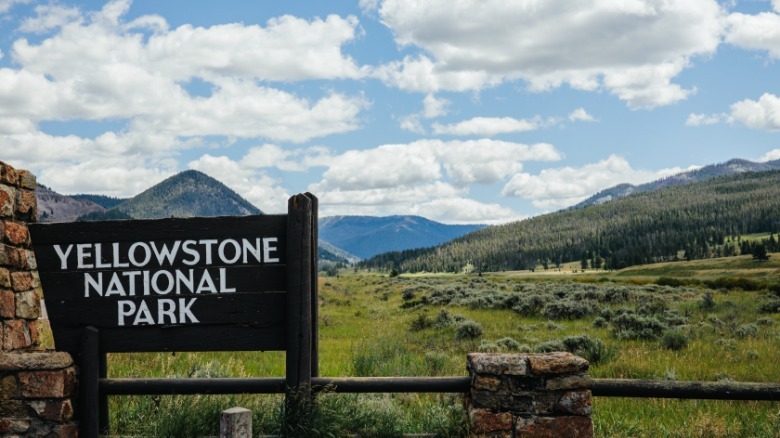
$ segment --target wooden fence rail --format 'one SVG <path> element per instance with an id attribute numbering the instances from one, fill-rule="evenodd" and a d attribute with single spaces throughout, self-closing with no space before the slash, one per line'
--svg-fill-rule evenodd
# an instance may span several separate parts
<path id="1" fill-rule="evenodd" d="M 617 379 L 593 379 L 590 386 L 593 396 L 608 397 L 669 398 L 692 399 L 780 401 L 780 383 L 714 382 Z M 244 393 L 263 394 L 285 393 L 285 378 L 222 378 L 156 379 L 115 379 L 101 378 L 99 382 L 100 392 L 109 395 L 234 394 Z M 311 379 L 312 390 L 339 393 L 467 393 L 470 387 L 470 377 L 385 377 L 339 378 L 316 377 Z"/>

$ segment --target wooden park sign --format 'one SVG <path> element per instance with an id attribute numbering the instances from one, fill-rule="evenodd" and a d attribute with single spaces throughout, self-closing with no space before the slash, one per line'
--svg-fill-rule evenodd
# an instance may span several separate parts
<path id="1" fill-rule="evenodd" d="M 84 361 L 108 352 L 287 350 L 287 386 L 291 388 L 309 387 L 312 373 L 317 374 L 316 280 L 317 198 L 310 194 L 299 194 L 289 199 L 287 215 L 90 222 L 31 225 L 30 230 L 56 349 L 70 352 L 81 357 L 83 375 Z"/>

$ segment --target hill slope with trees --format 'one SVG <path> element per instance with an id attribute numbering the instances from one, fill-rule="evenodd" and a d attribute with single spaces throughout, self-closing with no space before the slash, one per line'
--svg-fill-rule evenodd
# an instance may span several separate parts
<path id="1" fill-rule="evenodd" d="M 561 211 L 499 226 L 488 227 L 436 247 L 381 254 L 362 263 L 363 267 L 389 269 L 393 268 L 408 272 L 458 272 L 468 266 L 480 271 L 493 271 L 535 269 L 539 265 L 549 268 L 566 262 L 579 261 L 596 268 L 620 269 L 627 266 L 680 259 L 694 259 L 734 255 L 753 250 L 749 241 L 739 245 L 724 245 L 732 237 L 761 232 L 776 232 L 780 226 L 780 170 L 763 172 L 748 172 L 692 183 L 675 185 L 614 200 L 608 203 Z"/>

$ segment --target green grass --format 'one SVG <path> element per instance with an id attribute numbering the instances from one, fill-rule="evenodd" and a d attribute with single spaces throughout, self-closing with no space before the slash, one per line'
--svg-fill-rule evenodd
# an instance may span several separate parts
<path id="1" fill-rule="evenodd" d="M 466 375 L 465 355 L 510 337 L 515 348 L 534 349 L 547 342 L 585 334 L 606 344 L 607 354 L 591 366 L 590 375 L 599 378 L 625 378 L 769 382 L 780 382 L 778 346 L 780 342 L 780 314 L 759 313 L 758 306 L 770 297 L 768 290 L 710 289 L 701 284 L 673 287 L 653 285 L 661 277 L 713 280 L 723 277 L 757 279 L 763 284 L 776 284 L 780 275 L 780 254 L 761 264 L 740 258 L 654 265 L 611 273 L 542 276 L 511 273 L 476 275 L 419 275 L 391 278 L 371 272 L 320 278 L 320 368 L 322 376 L 417 376 Z M 651 399 L 595 398 L 593 414 L 597 436 L 778 436 L 780 403 L 775 402 L 680 401 Z M 461 396 L 408 394 L 350 395 L 327 394 L 321 398 L 314 415 L 297 431 L 286 431 L 291 435 L 340 436 L 354 432 L 366 436 L 397 436 L 402 433 L 434 432 L 444 436 L 467 436 L 466 421 Z M 245 396 L 117 397 L 111 398 L 111 432 L 118 435 L 192 436 L 215 435 L 220 411 L 238 404 L 253 410 L 256 433 L 282 434 L 283 412 L 280 396 L 249 395 Z M 276 352 L 161 353 L 110 354 L 109 377 L 256 377 L 283 376 L 285 354 Z M 661 320 L 670 309 L 675 317 L 666 320 L 686 336 L 685 347 L 677 351 L 665 348 L 660 339 L 618 339 L 607 317 L 623 310 L 650 313 Z M 512 308 L 517 302 L 502 300 L 515 294 L 517 301 L 535 293 L 549 300 L 594 301 L 597 312 L 575 319 L 550 319 L 537 312 L 525 316 Z M 436 326 L 435 322 L 443 308 L 451 317 L 475 321 L 484 331 L 478 339 L 456 339 L 457 325 Z M 433 302 L 435 296 L 452 298 L 450 302 Z"/>

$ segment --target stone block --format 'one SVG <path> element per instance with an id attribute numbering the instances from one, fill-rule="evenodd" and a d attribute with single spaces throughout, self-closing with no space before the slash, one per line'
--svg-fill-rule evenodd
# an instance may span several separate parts
<path id="1" fill-rule="evenodd" d="M 16 210 L 14 216 L 17 219 L 29 222 L 35 222 L 37 219 L 37 202 L 34 191 L 25 189 L 17 189 Z"/>
<path id="2" fill-rule="evenodd" d="M 561 392 L 549 391 L 539 391 L 534 398 L 533 413 L 536 415 L 554 415 L 556 412 L 556 406 L 561 396 Z"/>
<path id="3" fill-rule="evenodd" d="M 30 418 L 35 415 L 34 411 L 22 400 L 14 399 L 8 399 L 0 398 L 0 412 L 4 418 Z"/>
<path id="4" fill-rule="evenodd" d="M 507 378 L 511 393 L 519 393 L 544 387 L 545 383 L 544 378 L 535 377 L 515 376 L 511 376 Z"/>
<path id="5" fill-rule="evenodd" d="M 18 185 L 23 188 L 31 190 L 37 190 L 37 183 L 35 175 L 29 171 L 25 170 L 17 170 L 18 178 Z"/>
<path id="6" fill-rule="evenodd" d="M 15 272 L 11 274 L 11 278 L 12 284 L 14 291 L 19 292 L 28 291 L 38 286 L 35 283 L 31 272 L 27 271 L 23 271 L 19 272 Z"/>
<path id="7" fill-rule="evenodd" d="M 26 321 L 22 320 L 8 320 L 2 322 L 3 326 L 3 351 L 10 351 L 32 347 L 32 342 Z"/>
<path id="8" fill-rule="evenodd" d="M 511 437 L 514 425 L 512 415 L 506 412 L 496 413 L 486 409 L 470 409 L 468 414 L 470 419 L 472 436 L 502 436 Z"/>
<path id="9" fill-rule="evenodd" d="M 41 325 L 42 323 L 40 318 L 36 320 L 32 320 L 27 322 L 29 333 L 30 333 L 31 345 L 32 348 L 36 349 L 40 347 L 41 333 Z"/>
<path id="10" fill-rule="evenodd" d="M 500 378 L 489 376 L 482 376 L 476 375 L 472 385 L 474 389 L 480 390 L 497 391 L 501 388 L 502 384 L 502 380 Z"/>
<path id="11" fill-rule="evenodd" d="M 502 354 L 480 353 L 472 353 L 467 356 L 467 366 L 473 373 L 480 374 L 506 375 L 525 376 L 527 371 L 526 355 L 518 354 Z"/>
<path id="12" fill-rule="evenodd" d="M 18 172 L 15 168 L 1 161 L 0 162 L 0 184 L 17 185 L 19 177 Z"/>
<path id="13" fill-rule="evenodd" d="M 0 398 L 7 399 L 18 397 L 20 393 L 19 390 L 19 386 L 15 375 L 8 375 L 0 379 Z"/>
<path id="14" fill-rule="evenodd" d="M 472 389 L 470 401 L 475 407 L 483 409 L 492 409 L 494 410 L 501 409 L 502 405 L 507 404 L 503 401 L 508 398 L 510 394 L 483 390 L 476 390 Z"/>
<path id="15" fill-rule="evenodd" d="M 584 389 L 589 388 L 592 383 L 592 379 L 586 374 L 575 374 L 577 375 L 572 375 L 555 378 L 546 380 L 545 388 L 549 390 L 572 389 Z"/>
<path id="16" fill-rule="evenodd" d="M 545 437 L 554 438 L 570 438 L 593 437 L 593 423 L 590 417 L 574 416 L 565 416 L 561 417 L 542 417 L 518 418 L 515 431 L 517 437 L 534 437 L 541 438 Z"/>
<path id="17" fill-rule="evenodd" d="M 533 393 L 529 393 L 516 395 L 512 395 L 506 392 L 476 391 L 471 391 L 471 402 L 475 408 L 490 409 L 494 411 L 505 411 L 517 414 L 528 414 L 533 413 Z"/>
<path id="18" fill-rule="evenodd" d="M 12 218 L 16 209 L 16 190 L 15 188 L 0 184 L 0 218 Z"/>
<path id="19" fill-rule="evenodd" d="M 590 416 L 592 412 L 592 398 L 590 390 L 578 390 L 574 391 L 568 391 L 564 393 L 557 402 L 555 406 L 555 411 L 559 413 L 586 416 Z"/>
<path id="20" fill-rule="evenodd" d="M 10 271 L 6 268 L 0 268 L 0 288 L 11 288 L 11 280 Z"/>
<path id="21" fill-rule="evenodd" d="M 15 294 L 15 313 L 17 318 L 32 320 L 35 320 L 39 318 L 41 313 L 40 302 L 37 291 L 33 290 L 23 292 L 19 292 Z"/>
<path id="22" fill-rule="evenodd" d="M 3 236 L 6 242 L 13 245 L 22 246 L 29 246 L 29 233 L 27 225 L 23 223 L 19 223 L 11 221 L 4 221 L 2 226 Z"/>
<path id="23" fill-rule="evenodd" d="M 582 373 L 588 369 L 589 363 L 585 359 L 567 352 L 556 352 L 552 353 L 530 355 L 528 357 L 531 373 L 538 376 L 546 376 L 564 374 Z"/>
<path id="24" fill-rule="evenodd" d="M 0 289 L 0 317 L 10 319 L 14 318 L 16 310 L 15 303 L 15 293 L 11 290 L 4 289 Z"/>
<path id="25" fill-rule="evenodd" d="M 19 372 L 19 380 L 22 396 L 28 398 L 64 398 L 72 395 L 75 387 L 75 372 L 73 368 L 68 368 L 63 370 L 49 371 L 41 371 Z"/>
<path id="26" fill-rule="evenodd" d="M 27 270 L 37 270 L 37 263 L 34 252 L 32 250 L 24 249 L 19 249 L 18 251 L 19 255 L 20 263 L 21 268 Z"/>
<path id="27" fill-rule="evenodd" d="M 67 422 L 73 418 L 73 406 L 71 400 L 67 399 L 53 400 L 49 399 L 47 400 L 36 400 L 29 403 L 31 407 L 35 410 L 39 418 L 60 423 Z"/>
<path id="28" fill-rule="evenodd" d="M 29 431 L 31 425 L 29 421 L 21 419 L 9 418 L 2 418 L 0 421 L 0 433 L 4 434 L 8 434 L 25 433 Z"/>
<path id="29" fill-rule="evenodd" d="M 61 370 L 73 366 L 74 362 L 70 354 L 65 352 L 50 352 L 36 352 L 24 353 L 4 354 L 0 355 L 0 371 L 44 370 Z"/>
<path id="30" fill-rule="evenodd" d="M 18 249 L 14 247 L 0 243 L 0 266 L 5 266 L 15 268 L 19 268 L 19 264 L 20 262 L 19 258 Z"/>
<path id="31" fill-rule="evenodd" d="M 0 266 L 5 266 L 21 270 L 33 270 L 37 269 L 37 263 L 33 251 L 2 244 L 0 244 Z"/>

